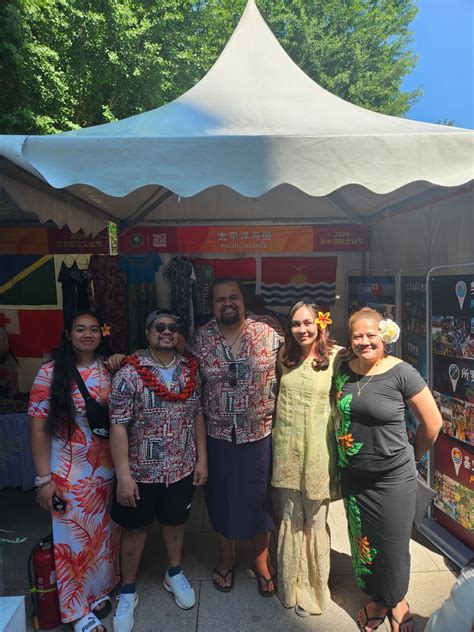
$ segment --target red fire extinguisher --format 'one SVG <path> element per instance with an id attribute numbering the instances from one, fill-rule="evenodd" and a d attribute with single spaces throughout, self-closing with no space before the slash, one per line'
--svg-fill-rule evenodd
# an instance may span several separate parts
<path id="1" fill-rule="evenodd" d="M 33 624 L 35 630 L 50 630 L 58 627 L 61 623 L 54 557 L 53 543 L 52 535 L 49 535 L 33 548 L 30 554 L 28 564 L 28 572 L 33 605 Z"/>

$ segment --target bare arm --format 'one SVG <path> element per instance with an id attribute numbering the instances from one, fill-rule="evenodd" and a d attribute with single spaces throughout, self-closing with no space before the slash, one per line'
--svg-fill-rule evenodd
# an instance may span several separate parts
<path id="1" fill-rule="evenodd" d="M 47 432 L 46 427 L 46 418 L 30 417 L 29 420 L 32 452 L 33 460 L 37 476 L 44 477 L 51 473 L 51 438 Z M 53 511 L 52 499 L 56 491 L 53 481 L 52 481 L 37 491 L 37 501 L 40 506 L 46 510 Z"/>
<path id="2" fill-rule="evenodd" d="M 194 472 L 194 479 L 193 481 L 195 486 L 202 486 L 206 481 L 208 476 L 207 453 L 207 433 L 205 425 L 204 417 L 201 413 L 194 417 L 194 424 L 197 453 L 197 460 Z"/>
<path id="3" fill-rule="evenodd" d="M 129 461 L 129 452 L 127 424 L 116 424 L 112 423 L 110 427 L 110 445 L 111 453 L 115 468 L 117 480 L 117 500 L 121 505 L 136 507 L 136 500 L 139 500 L 139 495 L 138 486 L 131 476 Z"/>
<path id="4" fill-rule="evenodd" d="M 419 461 L 422 457 L 433 445 L 442 427 L 442 418 L 434 399 L 427 386 L 418 393 L 409 399 L 407 402 L 410 409 L 420 422 L 415 439 L 415 460 Z"/>

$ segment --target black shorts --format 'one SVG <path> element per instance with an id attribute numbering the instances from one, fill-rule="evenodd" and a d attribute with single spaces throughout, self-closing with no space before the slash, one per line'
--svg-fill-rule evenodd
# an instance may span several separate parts
<path id="1" fill-rule="evenodd" d="M 137 508 L 123 506 L 118 502 L 114 493 L 111 512 L 112 519 L 119 525 L 126 529 L 130 530 L 143 528 L 152 524 L 155 518 L 164 526 L 176 526 L 185 523 L 188 519 L 191 507 L 191 502 L 195 489 L 193 482 L 193 474 L 190 475 L 179 481 L 168 486 L 164 483 L 154 484 L 138 483 L 140 498 L 137 502 Z"/>

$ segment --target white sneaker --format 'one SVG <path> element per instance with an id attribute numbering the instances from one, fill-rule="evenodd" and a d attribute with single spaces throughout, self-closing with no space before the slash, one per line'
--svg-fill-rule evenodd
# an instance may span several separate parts
<path id="1" fill-rule="evenodd" d="M 136 592 L 125 594 L 122 593 L 117 596 L 118 604 L 113 621 L 113 628 L 114 632 L 131 632 L 134 626 L 134 610 L 138 603 L 138 595 Z"/>
<path id="2" fill-rule="evenodd" d="M 298 616 L 304 618 L 309 617 L 312 615 L 310 613 L 297 604 L 296 604 L 295 608 L 295 612 Z"/>
<path id="3" fill-rule="evenodd" d="M 183 609 L 190 609 L 196 604 L 195 592 L 194 590 L 185 576 L 183 571 L 180 571 L 177 575 L 170 577 L 167 570 L 163 584 L 166 590 L 174 595 L 176 604 Z"/>

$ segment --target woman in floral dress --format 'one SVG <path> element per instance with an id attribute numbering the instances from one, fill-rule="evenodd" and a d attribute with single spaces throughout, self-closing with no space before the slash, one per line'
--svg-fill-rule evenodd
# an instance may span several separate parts
<path id="1" fill-rule="evenodd" d="M 69 329 L 64 332 L 53 362 L 46 363 L 40 368 L 31 390 L 29 408 L 33 457 L 37 474 L 37 502 L 51 512 L 53 529 L 54 551 L 61 617 L 62 621 L 72 623 L 76 632 L 105 632 L 105 628 L 98 620 L 111 610 L 108 595 L 119 581 L 118 558 L 120 530 L 110 519 L 109 510 L 115 477 L 108 441 L 93 434 L 87 419 L 84 400 L 73 378 L 74 366 L 78 370 L 91 397 L 101 404 L 106 404 L 110 392 L 111 377 L 104 363 L 100 324 L 94 312 L 87 311 L 76 314 Z M 57 499 L 64 501 L 65 506 L 58 508 Z"/>

